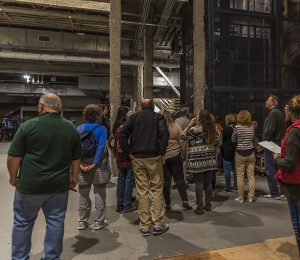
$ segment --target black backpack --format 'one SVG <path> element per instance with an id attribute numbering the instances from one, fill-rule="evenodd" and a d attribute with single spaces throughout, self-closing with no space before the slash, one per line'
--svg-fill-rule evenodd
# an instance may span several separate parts
<path id="1" fill-rule="evenodd" d="M 92 130 L 84 131 L 84 132 L 80 134 L 81 146 L 81 161 L 85 163 L 92 163 L 93 160 L 96 153 L 97 147 L 97 142 L 93 132 L 96 128 L 100 127 L 100 125 L 96 125 L 96 126 L 91 129 Z"/>

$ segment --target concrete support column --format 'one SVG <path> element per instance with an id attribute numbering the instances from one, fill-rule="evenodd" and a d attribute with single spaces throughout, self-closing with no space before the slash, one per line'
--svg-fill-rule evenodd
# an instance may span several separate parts
<path id="1" fill-rule="evenodd" d="M 205 10 L 204 1 L 194 0 L 193 3 L 193 19 L 194 29 L 193 33 L 194 49 L 194 112 L 196 116 L 200 109 L 204 109 L 205 85 L 205 41 L 204 20 Z"/>
<path id="2" fill-rule="evenodd" d="M 285 16 L 285 18 L 288 14 L 288 0 L 283 0 L 283 16 Z"/>
<path id="3" fill-rule="evenodd" d="M 111 119 L 110 121 L 111 127 L 114 122 L 116 116 L 117 110 L 120 105 L 121 101 L 121 59 L 120 61 L 121 41 L 121 0 L 111 0 L 110 3 L 110 19 L 109 17 L 110 25 L 110 83 L 110 117 Z"/>
<path id="4" fill-rule="evenodd" d="M 134 101 L 134 109 L 138 110 L 141 109 L 141 104 L 143 97 L 143 66 L 141 65 L 137 67 L 135 73 L 135 78 Z"/>
<path id="5" fill-rule="evenodd" d="M 144 90 L 143 97 L 146 98 L 153 98 L 153 32 L 151 27 L 149 26 L 145 26 L 144 35 L 144 81 L 143 79 L 144 85 Z"/>

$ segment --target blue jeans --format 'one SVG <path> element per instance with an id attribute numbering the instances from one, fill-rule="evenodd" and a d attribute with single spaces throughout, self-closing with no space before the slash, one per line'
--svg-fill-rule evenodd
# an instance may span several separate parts
<path id="1" fill-rule="evenodd" d="M 132 197 L 134 181 L 134 177 L 132 167 L 127 167 L 129 168 L 118 168 L 117 190 L 117 207 L 120 208 L 129 209 L 131 206 Z"/>
<path id="2" fill-rule="evenodd" d="M 276 197 L 274 196 L 279 196 L 279 189 L 277 180 L 275 178 L 275 161 L 273 157 L 273 153 L 270 151 L 266 149 L 264 149 L 264 150 L 265 169 L 267 178 L 270 194 L 271 196 Z"/>
<path id="3" fill-rule="evenodd" d="M 229 161 L 225 160 L 222 156 L 223 167 L 224 171 L 225 183 L 225 187 L 227 191 L 230 191 L 231 189 L 231 173 L 233 173 L 233 182 L 234 180 L 233 187 L 235 189 L 237 189 L 237 178 L 235 166 L 235 162 L 233 161 Z"/>
<path id="4" fill-rule="evenodd" d="M 57 194 L 52 194 L 30 195 L 22 194 L 16 191 L 13 205 L 14 209 L 14 220 L 12 234 L 12 260 L 28 260 L 31 248 L 31 239 L 33 227 L 39 211 L 42 208 L 46 221 L 46 232 L 44 242 L 44 251 L 45 255 L 42 259 L 46 260 L 49 259 L 59 259 L 62 252 L 64 229 L 64 223 L 68 200 L 68 192 Z"/>
<path id="5" fill-rule="evenodd" d="M 298 248 L 298 252 L 300 256 L 300 200 L 292 200 L 288 198 L 288 200 L 287 198 L 290 213 L 292 224 L 292 225 L 295 235 Z"/>

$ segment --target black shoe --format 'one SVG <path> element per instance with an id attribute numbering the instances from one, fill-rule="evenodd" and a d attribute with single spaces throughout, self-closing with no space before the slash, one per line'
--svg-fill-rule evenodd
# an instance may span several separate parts
<path id="1" fill-rule="evenodd" d="M 208 207 L 206 207 L 205 205 L 204 209 L 205 211 L 210 212 L 212 211 L 211 207 L 206 206 Z"/>
<path id="2" fill-rule="evenodd" d="M 138 210 L 138 207 L 134 205 L 132 205 L 132 206 L 128 208 L 123 210 L 124 213 L 129 213 L 129 212 Z"/>
<path id="3" fill-rule="evenodd" d="M 191 210 L 193 208 L 187 203 L 189 202 L 185 201 L 182 203 L 182 207 L 187 210 Z"/>
<path id="4" fill-rule="evenodd" d="M 153 229 L 153 235 L 159 235 L 168 231 L 169 230 L 169 226 L 167 225 L 162 225 L 160 226 L 154 226 Z"/>
<path id="5" fill-rule="evenodd" d="M 150 231 L 149 230 L 147 231 L 139 229 L 139 230 L 141 234 L 141 235 L 146 237 L 151 235 Z"/>
<path id="6" fill-rule="evenodd" d="M 194 213 L 199 215 L 203 215 L 204 214 L 204 210 L 199 208 L 195 208 L 197 209 L 194 209 Z"/>
<path id="7" fill-rule="evenodd" d="M 170 204 L 166 205 L 165 204 L 165 209 L 166 211 L 170 211 L 171 209 L 171 208 Z"/>
<path id="8" fill-rule="evenodd" d="M 120 206 L 116 208 L 116 212 L 120 213 L 124 210 L 123 206 Z"/>

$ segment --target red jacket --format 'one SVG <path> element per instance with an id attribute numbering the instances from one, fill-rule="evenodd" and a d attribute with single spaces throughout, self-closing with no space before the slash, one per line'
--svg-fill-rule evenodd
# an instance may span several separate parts
<path id="1" fill-rule="evenodd" d="M 296 166 L 292 171 L 287 171 L 280 168 L 279 167 L 276 173 L 276 178 L 282 182 L 286 184 L 300 184 L 300 157 L 299 155 L 298 160 Z M 281 156 L 283 159 L 286 155 L 286 145 L 289 133 L 292 128 L 298 128 L 300 131 L 300 120 L 298 120 L 292 124 L 287 130 L 283 140 L 282 139 L 281 148 Z"/>
<path id="2" fill-rule="evenodd" d="M 116 163 L 118 168 L 127 168 L 131 166 L 131 161 L 128 155 L 129 154 L 124 153 L 121 149 L 119 144 L 119 140 L 121 128 L 122 127 L 118 127 L 115 132 L 114 135 L 115 139 L 114 140 L 114 152 L 116 159 Z"/>

